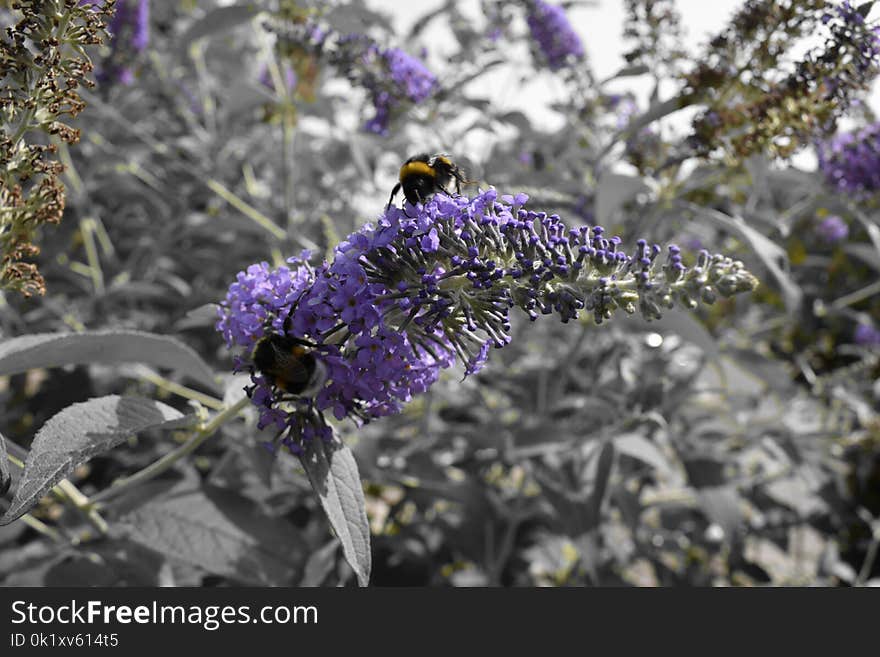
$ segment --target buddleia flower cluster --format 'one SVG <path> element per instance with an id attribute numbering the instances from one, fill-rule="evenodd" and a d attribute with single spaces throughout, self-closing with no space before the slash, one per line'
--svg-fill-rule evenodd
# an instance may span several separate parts
<path id="1" fill-rule="evenodd" d="M 540 51 L 549 68 L 554 71 L 570 65 L 584 58 L 584 49 L 580 38 L 569 21 L 563 8 L 540 0 L 531 0 L 527 3 L 527 12 L 526 19 L 530 32 L 538 51 Z"/>
<path id="2" fill-rule="evenodd" d="M 821 142 L 817 145 L 818 164 L 828 184 L 837 191 L 847 194 L 862 196 L 874 193 L 880 188 L 880 123 L 875 123 L 854 131 L 841 133 L 828 140 Z"/>
<path id="3" fill-rule="evenodd" d="M 344 34 L 309 20 L 296 23 L 269 26 L 278 35 L 284 51 L 294 47 L 319 61 L 324 61 L 350 80 L 353 84 L 366 90 L 373 106 L 373 114 L 363 126 L 366 131 L 384 136 L 388 134 L 390 124 L 413 106 L 425 102 L 439 90 L 438 80 L 422 60 L 397 47 L 385 48 L 366 35 L 355 33 Z"/>
<path id="4" fill-rule="evenodd" d="M 369 92 L 375 111 L 374 115 L 365 125 L 365 130 L 387 137 L 390 124 L 395 117 L 405 112 L 409 104 L 418 104 L 430 98 L 438 88 L 438 80 L 422 61 L 397 48 L 382 49 L 374 44 L 363 54 L 362 59 L 366 64 L 363 82 Z"/>
<path id="5" fill-rule="evenodd" d="M 36 266 L 28 260 L 40 252 L 33 240 L 40 225 L 59 223 L 66 203 L 64 189 L 59 177 L 64 168 L 54 157 L 56 146 L 47 142 L 48 134 L 70 144 L 78 142 L 80 132 L 66 123 L 84 109 L 85 105 L 78 92 L 79 85 L 92 85 L 87 77 L 94 67 L 85 52 L 85 46 L 100 44 L 106 37 L 104 27 L 112 14 L 116 0 L 109 0 L 99 7 L 81 4 L 76 0 L 16 0 L 10 15 L 14 21 L 0 35 L 0 115 L 2 119 L 0 130 L 0 288 L 15 290 L 27 296 L 45 293 L 45 283 Z"/>
<path id="6" fill-rule="evenodd" d="M 107 27 L 107 31 L 111 36 L 109 53 L 102 61 L 97 70 L 96 77 L 100 83 L 117 83 L 130 86 L 134 81 L 133 64 L 136 56 L 147 48 L 150 34 L 149 27 L 149 0 L 116 0 L 116 8 L 113 17 Z M 103 5 L 105 0 L 80 0 L 80 5 Z"/>
<path id="7" fill-rule="evenodd" d="M 243 351 L 237 366 L 252 371 L 251 398 L 260 411 L 260 424 L 286 431 L 284 442 L 295 451 L 312 436 L 330 436 L 324 413 L 361 422 L 400 411 L 403 404 L 432 386 L 442 370 L 459 363 L 466 377 L 481 370 L 492 348 L 502 348 L 511 341 L 511 311 L 523 312 L 532 320 L 552 314 L 565 323 L 588 313 L 597 324 L 608 320 L 619 310 L 653 319 L 672 307 L 691 308 L 755 289 L 757 281 L 739 261 L 702 251 L 692 267 L 686 266 L 680 249 L 673 244 L 663 248 L 640 239 L 628 253 L 620 238 L 608 236 L 600 226 L 567 227 L 559 216 L 526 209 L 527 195 L 500 196 L 491 188 L 471 198 L 438 194 L 422 206 L 389 207 L 374 224 L 368 224 L 337 246 L 333 260 L 312 268 L 301 256 L 276 269 L 259 263 L 238 274 L 219 310 L 218 328 L 229 347 Z M 311 343 L 328 376 L 316 395 L 289 405 L 249 359 L 259 339 L 275 333 Z"/>
<path id="8" fill-rule="evenodd" d="M 753 153 L 766 151 L 775 156 L 787 157 L 800 148 L 831 132 L 858 94 L 866 91 L 880 70 L 880 37 L 876 26 L 864 19 L 874 2 L 867 2 L 855 8 L 850 2 L 834 3 L 821 0 L 749 0 L 734 17 L 729 27 L 711 41 L 710 48 L 687 76 L 686 103 L 701 103 L 708 107 L 694 119 L 694 133 L 688 144 L 699 154 L 705 155 L 722 148 L 731 158 L 742 159 Z M 791 46 L 807 36 L 825 33 L 824 44 L 809 51 L 791 66 Z"/>

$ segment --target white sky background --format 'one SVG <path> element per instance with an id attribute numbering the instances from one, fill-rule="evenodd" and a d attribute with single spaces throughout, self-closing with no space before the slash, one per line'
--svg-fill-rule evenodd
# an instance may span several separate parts
<path id="1" fill-rule="evenodd" d="M 630 44 L 622 39 L 625 12 L 623 0 L 595 0 L 593 6 L 570 9 L 567 16 L 582 40 L 597 79 L 605 79 L 620 70 L 624 64 L 622 53 Z M 676 4 L 681 16 L 686 49 L 693 53 L 698 53 L 709 37 L 723 28 L 734 11 L 742 4 L 742 0 L 677 0 Z M 559 117 L 548 110 L 541 110 L 540 105 L 549 105 L 549 100 L 539 104 L 534 102 L 537 95 L 531 85 L 528 90 L 512 88 L 509 74 L 498 76 L 488 75 L 480 81 L 490 89 L 488 95 L 510 110 L 520 109 L 549 128 L 559 127 Z M 370 6 L 393 15 L 397 34 L 405 34 L 419 18 L 442 4 L 442 0 L 369 0 Z M 629 78 L 610 84 L 608 89 L 614 91 L 630 89 L 640 95 L 641 107 L 645 106 L 650 84 L 646 76 L 642 79 Z M 565 89 L 549 75 L 535 82 L 540 96 L 558 96 Z M 432 50 L 440 50 L 445 39 L 441 20 L 434 22 L 426 32 L 427 42 L 438 44 Z M 794 158 L 794 165 L 808 169 L 815 169 L 815 157 L 812 152 L 804 151 Z M 459 4 L 463 12 L 477 17 L 481 14 L 478 0 L 462 0 Z M 870 101 L 871 107 L 876 108 L 880 103 L 880 89 L 875 85 Z M 669 121 L 671 125 L 686 124 L 688 119 L 672 117 Z M 661 99 L 665 99 L 671 91 L 664 94 L 661 89 Z M 559 5 L 558 0 L 549 0 Z"/>

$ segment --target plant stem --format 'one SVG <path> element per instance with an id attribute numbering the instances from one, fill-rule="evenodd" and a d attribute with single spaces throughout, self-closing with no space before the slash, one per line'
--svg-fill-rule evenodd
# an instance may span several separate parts
<path id="1" fill-rule="evenodd" d="M 236 195 L 218 181 L 213 179 L 208 179 L 204 182 L 212 191 L 267 231 L 277 239 L 284 240 L 287 235 L 286 231 L 281 228 L 268 217 Z"/>
<path id="2" fill-rule="evenodd" d="M 880 546 L 880 524 L 875 519 L 872 523 L 872 538 L 868 548 L 866 556 L 859 573 L 854 583 L 854 586 L 864 586 L 871 574 Z"/>
<path id="3" fill-rule="evenodd" d="M 60 532 L 59 532 L 54 528 L 44 523 L 31 515 L 27 513 L 21 516 L 20 520 L 39 533 L 45 535 L 54 542 L 59 543 L 65 542 Z"/>
<path id="4" fill-rule="evenodd" d="M 178 461 L 191 453 L 210 437 L 226 422 L 237 415 L 249 402 L 248 397 L 243 398 L 216 415 L 210 422 L 197 429 L 187 441 L 155 462 L 131 476 L 120 479 L 109 488 L 105 489 L 92 497 L 92 504 L 101 504 L 114 497 L 156 477 L 170 468 Z"/>
<path id="5" fill-rule="evenodd" d="M 212 396 L 201 393 L 186 386 L 181 385 L 162 376 L 145 366 L 136 367 L 137 374 L 143 379 L 171 393 L 176 394 L 182 397 L 196 401 L 206 407 L 216 411 L 223 411 L 225 407 L 224 403 L 220 400 Z"/>
<path id="6" fill-rule="evenodd" d="M 98 531 L 101 535 L 105 535 L 109 532 L 109 527 L 107 523 L 93 506 L 93 502 L 85 495 L 73 484 L 68 479 L 63 479 L 57 485 L 57 489 L 61 491 L 68 500 L 73 504 L 76 509 L 84 514 L 89 521 Z"/>

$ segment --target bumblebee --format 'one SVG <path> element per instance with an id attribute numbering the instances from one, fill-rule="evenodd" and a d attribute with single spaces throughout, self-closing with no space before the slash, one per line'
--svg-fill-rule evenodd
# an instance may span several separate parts
<path id="1" fill-rule="evenodd" d="M 439 191 L 449 194 L 448 185 L 454 181 L 456 193 L 460 194 L 460 185 L 474 182 L 466 180 L 461 169 L 444 154 L 437 154 L 431 155 L 424 153 L 410 157 L 401 167 L 399 173 L 399 181 L 393 189 L 387 207 L 391 206 L 397 193 L 402 189 L 406 200 L 413 204 L 426 201 L 430 196 Z"/>
<path id="2" fill-rule="evenodd" d="M 322 388 L 327 379 L 326 367 L 314 354 L 315 345 L 307 341 L 280 334 L 272 334 L 262 338 L 256 343 L 252 356 L 252 361 L 257 370 L 262 374 L 277 388 L 295 397 L 312 397 Z"/>

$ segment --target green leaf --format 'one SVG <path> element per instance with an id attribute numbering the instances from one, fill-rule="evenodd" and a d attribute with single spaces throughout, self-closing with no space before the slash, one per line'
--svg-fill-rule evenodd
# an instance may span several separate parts
<path id="1" fill-rule="evenodd" d="M 32 540 L 23 543 L 13 549 L 5 549 L 0 552 L 0 572 L 5 575 L 2 583 L 2 587 L 30 587 L 45 586 L 44 579 L 46 572 L 60 559 L 59 546 L 48 541 L 36 541 Z"/>
<path id="2" fill-rule="evenodd" d="M 602 446 L 597 458 L 596 463 L 595 477 L 593 481 L 593 490 L 588 504 L 589 516 L 592 519 L 594 527 L 598 527 L 601 520 L 600 516 L 602 504 L 606 496 L 607 491 L 614 460 L 615 452 L 615 444 L 613 440 L 606 440 Z"/>
<path id="3" fill-rule="evenodd" d="M 141 494 L 147 503 L 126 510 L 117 519 L 114 528 L 130 540 L 173 559 L 197 566 L 209 572 L 250 584 L 269 585 L 290 585 L 296 573 L 301 569 L 308 548 L 297 531 L 282 519 L 265 514 L 254 502 L 232 491 L 208 485 L 194 489 L 190 483 L 183 483 L 184 488 L 178 486 L 157 495 Z M 147 490 L 164 488 L 161 481 Z"/>
<path id="4" fill-rule="evenodd" d="M 633 117 L 625 127 L 615 134 L 600 154 L 600 157 L 608 153 L 615 144 L 622 140 L 629 139 L 632 135 L 636 134 L 643 128 L 658 120 L 678 111 L 692 104 L 693 100 L 684 94 L 659 102 L 653 103 L 643 114 Z"/>
<path id="5" fill-rule="evenodd" d="M 772 392 L 776 395 L 792 395 L 795 391 L 795 387 L 792 381 L 792 377 L 782 363 L 749 349 L 732 348 L 727 350 L 725 358 L 721 359 L 728 379 L 727 389 L 733 394 L 762 389 Z"/>
<path id="6" fill-rule="evenodd" d="M 57 333 L 35 334 L 13 338 L 0 343 L 0 376 L 13 374 L 31 369 L 57 367 L 74 364 L 137 362 L 173 370 L 189 377 L 212 390 L 217 391 L 213 370 L 194 350 L 172 337 L 137 331 L 114 330 L 77 333 Z"/>
<path id="7" fill-rule="evenodd" d="M 181 331 L 191 329 L 197 329 L 213 327 L 216 324 L 218 316 L 218 305 L 214 303 L 208 303 L 197 307 L 187 312 L 185 316 L 176 322 L 173 327 L 173 331 Z"/>
<path id="8" fill-rule="evenodd" d="M 329 443 L 317 438 L 308 443 L 300 459 L 313 488 L 316 493 L 334 531 L 341 542 L 345 558 L 356 574 L 360 585 L 368 586 L 371 567 L 370 532 L 361 482 L 356 462 L 350 449 L 339 441 Z"/>
<path id="9" fill-rule="evenodd" d="M 714 361 L 718 360 L 721 355 L 717 341 L 701 322 L 691 314 L 677 309 L 673 309 L 665 312 L 661 318 L 647 321 L 639 315 L 621 317 L 620 321 L 632 325 L 637 331 L 652 331 L 673 333 L 702 349 L 706 357 Z"/>
<path id="10" fill-rule="evenodd" d="M 600 82 L 601 85 L 611 81 L 619 78 L 639 76 L 650 72 L 649 66 L 643 65 L 635 65 L 633 66 L 625 67 L 621 69 L 616 73 Z"/>
<path id="11" fill-rule="evenodd" d="M 310 587 L 315 587 L 320 586 L 330 573 L 336 563 L 336 553 L 339 546 L 339 542 L 336 538 L 332 538 L 329 542 L 319 549 L 312 552 L 305 565 L 303 576 L 299 586 Z"/>
<path id="12" fill-rule="evenodd" d="M 43 585 L 49 587 L 138 586 L 145 587 L 160 586 L 159 576 L 165 560 L 153 550 L 149 550 L 130 541 L 105 538 L 104 540 L 86 542 L 69 550 L 65 550 L 63 558 L 52 565 L 45 573 Z"/>
<path id="13" fill-rule="evenodd" d="M 53 486 L 66 477 L 76 467 L 96 455 L 104 452 L 124 441 L 131 435 L 148 429 L 178 425 L 191 421 L 178 411 L 157 401 L 141 398 L 110 395 L 71 405 L 50 418 L 36 434 L 11 505 L 0 521 L 0 526 L 12 522 L 32 508 Z"/>
<path id="14" fill-rule="evenodd" d="M 871 245 L 864 243 L 858 242 L 856 243 L 846 243 L 841 247 L 845 253 L 858 259 L 876 271 L 880 273 L 880 255 L 877 248 Z"/>
<path id="15" fill-rule="evenodd" d="M 782 505 L 794 510 L 800 518 L 805 519 L 811 515 L 829 511 L 828 508 L 818 495 L 815 487 L 810 486 L 805 477 L 797 475 L 769 482 L 764 487 L 765 493 L 772 499 Z"/>
<path id="16" fill-rule="evenodd" d="M 219 90 L 217 94 L 222 95 L 222 105 L 225 119 L 231 122 L 265 104 L 278 102 L 279 97 L 267 87 L 254 81 L 245 79 L 233 82 Z"/>
<path id="17" fill-rule="evenodd" d="M 22 474 L 22 469 L 16 465 L 14 468 L 8 468 L 12 458 L 17 459 L 19 463 L 23 464 L 27 459 L 28 451 L 14 442 L 3 437 L 2 444 L 1 450 L 5 452 L 2 456 L 2 460 L 6 467 L 6 471 L 9 476 L 9 480 L 7 484 L 7 489 L 0 494 L 4 494 L 18 485 Z M 4 467 L 0 465 L 0 470 Z"/>
<path id="18" fill-rule="evenodd" d="M 668 475 L 673 471 L 668 460 L 652 441 L 637 433 L 628 433 L 614 437 L 614 443 L 618 452 L 651 466 L 662 474 Z"/>
<path id="19" fill-rule="evenodd" d="M 730 485 L 699 488 L 697 494 L 700 504 L 707 517 L 722 528 L 726 539 L 730 540 L 741 527 L 743 522 L 743 513 L 740 507 L 740 498 L 735 487 Z"/>
<path id="20" fill-rule="evenodd" d="M 857 219 L 864 227 L 877 254 L 880 254 L 880 227 L 863 213 L 863 212 L 856 210 L 854 213 Z"/>

